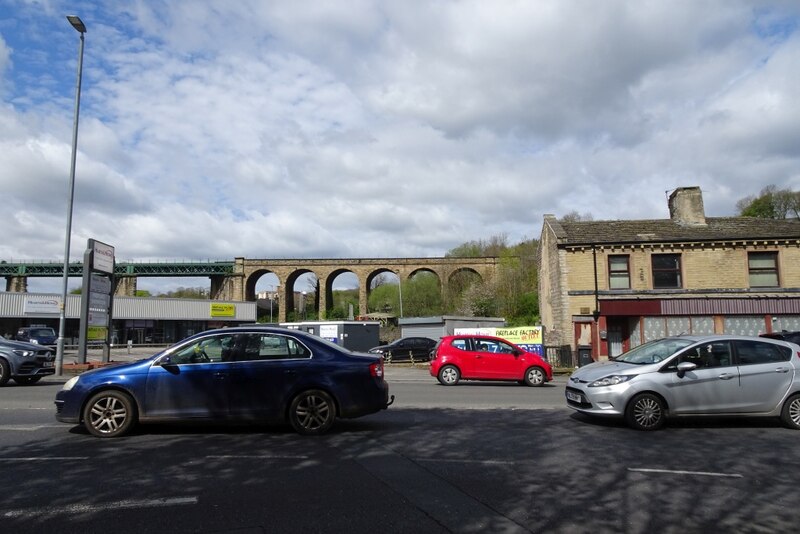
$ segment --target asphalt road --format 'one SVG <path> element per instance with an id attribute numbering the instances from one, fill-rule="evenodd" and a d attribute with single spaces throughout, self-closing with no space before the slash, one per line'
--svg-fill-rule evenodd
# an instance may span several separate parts
<path id="1" fill-rule="evenodd" d="M 563 378 L 545 389 L 493 383 L 442 387 L 423 370 L 390 368 L 386 374 L 398 401 L 385 412 L 350 421 L 339 421 L 330 434 L 317 438 L 300 437 L 284 427 L 142 426 L 131 436 L 110 441 L 93 438 L 79 427 L 54 422 L 52 400 L 60 384 L 48 381 L 31 387 L 0 387 L 0 461 L 3 483 L 0 487 L 0 532 L 349 532 L 425 533 L 432 532 L 792 532 L 800 519 L 796 493 L 800 462 L 797 452 L 800 435 L 770 420 L 692 420 L 676 422 L 658 433 L 635 432 L 618 422 L 588 420 L 563 407 Z"/>

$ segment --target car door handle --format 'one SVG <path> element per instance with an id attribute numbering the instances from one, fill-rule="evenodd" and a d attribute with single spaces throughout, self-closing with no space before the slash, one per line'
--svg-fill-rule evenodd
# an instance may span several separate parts
<path id="1" fill-rule="evenodd" d="M 297 373 L 297 371 L 288 369 L 286 370 L 284 370 L 284 374 L 287 375 L 296 375 Z"/>
<path id="2" fill-rule="evenodd" d="M 215 372 L 213 375 L 215 380 L 222 380 L 226 379 L 227 375 L 227 373 L 221 372 Z"/>
<path id="3" fill-rule="evenodd" d="M 778 368 L 776 368 L 775 371 L 779 373 L 786 373 L 790 370 L 788 368 L 780 367 Z"/>
<path id="4" fill-rule="evenodd" d="M 719 376 L 718 378 L 722 380 L 729 380 L 736 377 L 737 375 L 729 373 L 724 373 L 720 375 Z"/>

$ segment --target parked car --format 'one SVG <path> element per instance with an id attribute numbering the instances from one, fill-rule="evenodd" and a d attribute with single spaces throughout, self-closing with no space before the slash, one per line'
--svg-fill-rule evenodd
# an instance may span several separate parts
<path id="1" fill-rule="evenodd" d="M 53 328 L 44 326 L 32 326 L 19 328 L 15 336 L 15 340 L 51 347 L 55 347 L 57 340 L 57 336 Z"/>
<path id="2" fill-rule="evenodd" d="M 331 428 L 336 417 L 353 418 L 377 412 L 390 406 L 389 387 L 384 378 L 383 358 L 379 356 L 355 353 L 306 332 L 279 328 L 253 326 L 211 330 L 188 338 L 149 358 L 131 363 L 92 370 L 70 379 L 56 395 L 56 419 L 64 423 L 82 423 L 91 434 L 100 437 L 124 436 L 138 422 L 210 421 L 288 422 L 298 433 L 308 435 L 322 434 Z"/>
<path id="3" fill-rule="evenodd" d="M 18 385 L 29 385 L 38 382 L 42 377 L 53 374 L 55 370 L 55 353 L 48 348 L 39 345 L 0 338 L 0 386 L 5 385 L 12 377 Z"/>
<path id="4" fill-rule="evenodd" d="M 456 385 L 462 380 L 512 380 L 531 386 L 540 386 L 553 379 L 552 367 L 537 354 L 531 353 L 512 343 L 498 337 L 478 335 L 443 336 L 434 349 L 429 373 L 438 379 L 441 384 L 449 386 Z"/>
<path id="5" fill-rule="evenodd" d="M 760 337 L 764 337 L 774 339 L 778 339 L 788 341 L 800 345 L 800 331 L 791 331 L 781 330 L 783 331 L 761 334 Z"/>
<path id="6" fill-rule="evenodd" d="M 386 361 L 394 362 L 401 361 L 409 361 L 413 358 L 414 361 L 429 361 L 431 358 L 431 351 L 436 344 L 435 340 L 425 337 L 405 337 L 388 344 L 372 348 L 368 352 L 370 353 L 383 355 Z"/>
<path id="7" fill-rule="evenodd" d="M 641 430 L 656 430 L 664 425 L 668 417 L 708 415 L 779 416 L 787 426 L 800 430 L 800 346 L 784 341 L 758 337 L 722 335 L 670 337 L 646 343 L 608 361 L 593 363 L 579 369 L 570 377 L 565 391 L 567 406 L 586 414 L 624 417 L 629 426 Z"/>

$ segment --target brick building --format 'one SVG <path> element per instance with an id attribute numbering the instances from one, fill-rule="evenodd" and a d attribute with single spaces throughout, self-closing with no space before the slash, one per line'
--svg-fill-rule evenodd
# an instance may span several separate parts
<path id="1" fill-rule="evenodd" d="M 697 186 L 676 189 L 669 197 L 670 219 L 565 222 L 545 214 L 539 250 L 539 287 L 541 320 L 545 330 L 545 344 L 590 352 L 594 360 L 613 356 L 649 340 L 684 333 L 725 333 L 751 335 L 780 330 L 800 330 L 800 221 L 763 219 L 744 217 L 705 217 L 701 192 Z"/>

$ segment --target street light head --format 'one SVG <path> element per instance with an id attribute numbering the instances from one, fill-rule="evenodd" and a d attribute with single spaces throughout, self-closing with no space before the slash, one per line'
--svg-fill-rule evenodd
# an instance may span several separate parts
<path id="1" fill-rule="evenodd" d="M 70 23 L 76 30 L 82 34 L 87 31 L 85 26 L 81 19 L 77 16 L 73 15 L 70 15 L 66 17 Z"/>

